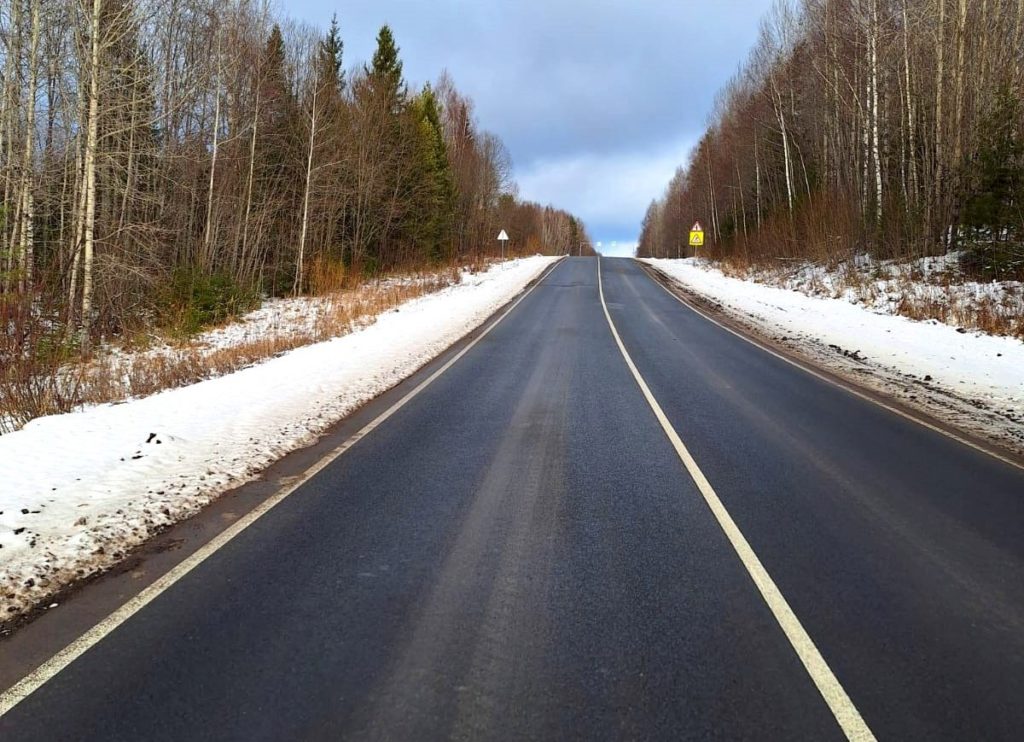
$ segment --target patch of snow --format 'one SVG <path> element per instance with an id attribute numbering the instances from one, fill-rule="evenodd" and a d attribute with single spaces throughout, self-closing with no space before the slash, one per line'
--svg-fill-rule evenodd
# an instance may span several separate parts
<path id="1" fill-rule="evenodd" d="M 483 322 L 557 259 L 538 256 L 498 264 L 481 273 L 463 273 L 461 283 L 407 302 L 383 314 L 366 327 L 333 340 L 303 347 L 235 373 L 123 403 L 96 406 L 68 414 L 35 419 L 18 432 L 0 436 L 0 621 L 12 617 L 77 578 L 108 567 L 157 530 L 197 512 L 219 494 L 246 481 L 284 454 L 313 442 L 321 431 L 411 374 Z"/>
<path id="2" fill-rule="evenodd" d="M 205 330 L 191 337 L 182 345 L 163 338 L 153 338 L 159 342 L 144 350 L 126 350 L 114 345 L 105 345 L 100 356 L 100 373 L 124 377 L 126 381 L 133 367 L 142 362 L 164 358 L 174 361 L 189 357 L 208 358 L 216 352 L 274 338 L 295 338 L 309 341 L 298 344 L 308 344 L 366 326 L 374 320 L 372 316 L 354 319 L 340 331 L 326 332 L 323 325 L 337 309 L 352 303 L 358 304 L 359 298 L 351 292 L 333 295 L 265 299 L 259 307 L 223 325 Z M 467 268 L 453 275 L 449 272 L 385 278 L 361 290 L 364 295 L 369 291 L 384 292 L 399 288 L 417 286 L 426 292 L 457 284 L 466 276 L 474 274 Z M 15 425 L 0 430 L 17 429 Z"/>
<path id="3" fill-rule="evenodd" d="M 215 350 L 235 346 L 260 339 L 270 334 L 277 335 L 297 334 L 302 335 L 314 334 L 322 320 L 328 316 L 338 301 L 345 302 L 332 296 L 318 297 L 304 297 L 266 299 L 259 308 L 247 313 L 234 322 L 202 332 L 192 339 L 194 344 L 209 350 Z M 452 283 L 442 274 L 427 274 L 419 276 L 390 277 L 372 285 L 375 291 L 384 291 L 402 286 L 418 286 L 435 288 Z M 466 269 L 460 273 L 463 279 L 472 274 Z"/>
<path id="4" fill-rule="evenodd" d="M 775 268 L 752 268 L 737 277 L 772 286 L 790 289 L 812 296 L 842 299 L 880 313 L 935 317 L 950 324 L 971 328 L 979 317 L 994 320 L 1011 320 L 1003 325 L 1010 325 L 1024 316 L 1024 283 L 1017 281 L 995 281 L 981 282 L 966 280 L 960 270 L 961 251 L 952 251 L 946 254 L 906 261 L 878 260 L 864 254 L 830 266 L 811 262 L 785 265 Z"/>
<path id="5" fill-rule="evenodd" d="M 907 401 L 973 431 L 1018 448 L 1024 448 L 1024 342 L 1014 338 L 988 335 L 947 325 L 935 320 L 917 321 L 858 303 L 851 303 L 847 297 L 834 298 L 727 276 L 709 262 L 692 259 L 648 259 L 644 261 L 666 274 L 687 291 L 719 305 L 729 315 L 761 334 L 813 357 L 817 361 Z"/>

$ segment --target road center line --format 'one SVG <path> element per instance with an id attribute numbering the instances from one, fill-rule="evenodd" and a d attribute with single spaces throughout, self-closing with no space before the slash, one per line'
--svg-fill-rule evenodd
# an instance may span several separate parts
<path id="1" fill-rule="evenodd" d="M 559 259 L 543 272 L 532 286 L 476 337 L 442 366 L 387 409 L 300 475 L 298 479 L 261 503 L 93 627 L 72 642 L 0 695 L 0 718 L 147 605 L 323 470 L 398 411 L 449 369 L 471 350 L 514 310 L 561 263 Z"/>
<path id="2" fill-rule="evenodd" d="M 611 332 L 626 363 L 662 428 L 748 573 L 843 731 L 849 740 L 866 741 L 875 739 L 873 734 L 769 574 L 736 524 L 663 411 L 626 349 L 609 312 L 604 296 L 600 256 L 598 262 L 598 281 L 601 304 Z"/>

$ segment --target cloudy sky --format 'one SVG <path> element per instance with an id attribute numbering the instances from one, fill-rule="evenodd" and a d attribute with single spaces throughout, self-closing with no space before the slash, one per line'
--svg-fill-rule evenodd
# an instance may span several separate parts
<path id="1" fill-rule="evenodd" d="M 606 254 L 631 252 L 646 207 L 661 191 L 703 130 L 717 92 L 745 57 L 756 37 L 759 22 L 772 0 L 360 0 L 333 4 L 322 0 L 291 0 L 283 5 L 288 15 L 325 28 L 336 11 L 345 43 L 346 66 L 370 59 L 378 26 L 390 23 L 400 47 L 407 79 L 416 84 L 433 80 L 446 68 L 460 89 L 474 99 L 481 126 L 500 135 L 511 152 L 522 197 L 567 208 L 583 218 L 591 234 Z"/>

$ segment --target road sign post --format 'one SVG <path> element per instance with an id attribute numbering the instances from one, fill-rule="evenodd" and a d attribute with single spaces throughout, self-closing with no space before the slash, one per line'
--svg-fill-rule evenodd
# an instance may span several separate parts
<path id="1" fill-rule="evenodd" d="M 694 255 L 696 258 L 698 248 L 704 246 L 704 231 L 700 222 L 698 220 L 692 227 L 689 234 L 689 246 L 694 247 Z"/>
<path id="2" fill-rule="evenodd" d="M 503 228 L 499 234 L 497 238 L 501 245 L 501 259 L 504 260 L 505 256 L 505 246 L 509 239 L 507 232 Z"/>

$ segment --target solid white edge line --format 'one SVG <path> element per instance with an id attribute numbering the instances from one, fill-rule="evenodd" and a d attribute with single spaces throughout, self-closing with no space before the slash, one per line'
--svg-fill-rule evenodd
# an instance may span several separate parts
<path id="1" fill-rule="evenodd" d="M 0 718 L 83 654 L 238 535 L 341 456 L 354 445 L 393 415 L 450 368 L 471 350 L 514 310 L 563 261 L 560 257 L 541 273 L 532 286 L 518 297 L 512 305 L 447 362 L 391 406 L 300 475 L 299 479 L 265 500 L 139 593 L 12 686 L 0 694 Z"/>
<path id="2" fill-rule="evenodd" d="M 829 377 L 817 371 L 808 365 L 779 353 L 758 340 L 727 326 L 672 291 L 660 281 L 653 281 L 682 305 L 715 325 L 763 351 L 816 378 L 897 415 L 1020 470 L 1024 470 L 1024 465 L 987 448 L 979 445 L 951 431 L 946 430 L 908 412 L 898 409 L 855 388 L 851 383 Z M 682 283 L 656 266 L 646 263 L 641 263 L 656 271 L 673 283 L 682 287 Z"/>
<path id="3" fill-rule="evenodd" d="M 626 349 L 609 312 L 604 298 L 600 257 L 598 263 L 599 294 L 604 313 L 616 343 L 629 369 L 662 428 L 749 575 L 848 739 L 860 742 L 874 740 L 874 736 L 857 709 L 742 533 L 668 419 Z"/>

